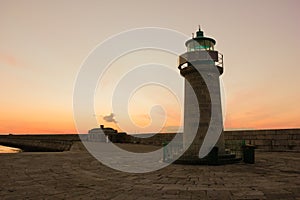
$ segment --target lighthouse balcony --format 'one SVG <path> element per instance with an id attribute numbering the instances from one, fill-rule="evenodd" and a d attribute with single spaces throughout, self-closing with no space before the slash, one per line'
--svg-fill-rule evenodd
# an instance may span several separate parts
<path id="1" fill-rule="evenodd" d="M 221 74 L 222 74 L 224 70 L 223 67 L 223 55 L 217 51 L 195 51 L 191 52 L 187 52 L 179 56 L 179 65 L 178 67 L 180 70 L 184 68 L 193 65 L 190 63 L 197 61 L 207 62 L 211 62 L 215 64 L 215 66 L 217 66 L 220 73 Z"/>

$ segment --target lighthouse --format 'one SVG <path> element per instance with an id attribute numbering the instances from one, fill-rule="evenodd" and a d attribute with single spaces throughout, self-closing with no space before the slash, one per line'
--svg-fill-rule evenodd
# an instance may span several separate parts
<path id="1" fill-rule="evenodd" d="M 185 80 L 184 115 L 183 145 L 186 149 L 184 153 L 176 162 L 179 163 L 207 163 L 210 158 L 214 158 L 213 163 L 218 163 L 221 159 L 234 158 L 231 156 L 226 156 L 225 150 L 223 126 L 220 86 L 220 77 L 223 73 L 224 69 L 223 62 L 223 55 L 216 50 L 215 49 L 216 41 L 212 38 L 204 36 L 204 32 L 200 28 L 193 37 L 186 42 L 187 52 L 179 56 L 179 64 L 178 69 Z"/>

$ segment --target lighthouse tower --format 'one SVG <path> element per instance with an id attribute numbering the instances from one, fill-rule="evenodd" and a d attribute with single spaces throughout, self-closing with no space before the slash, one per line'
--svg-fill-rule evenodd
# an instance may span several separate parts
<path id="1" fill-rule="evenodd" d="M 206 162 L 207 159 L 212 153 L 217 160 L 219 156 L 225 157 L 225 150 L 223 130 L 222 111 L 221 105 L 220 84 L 219 78 L 223 71 L 223 55 L 214 49 L 216 42 L 213 38 L 205 37 L 203 31 L 199 28 L 194 38 L 194 36 L 186 42 L 187 52 L 179 56 L 179 67 L 180 73 L 185 79 L 184 115 L 184 123 L 183 144 L 187 150 L 185 152 L 176 162 L 197 163 Z"/>

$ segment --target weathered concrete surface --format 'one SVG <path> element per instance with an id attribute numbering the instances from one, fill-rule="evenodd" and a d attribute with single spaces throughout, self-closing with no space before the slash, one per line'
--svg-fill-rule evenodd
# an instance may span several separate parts
<path id="1" fill-rule="evenodd" d="M 300 153 L 274 152 L 257 152 L 256 157 L 256 163 L 252 165 L 240 164 L 217 166 L 203 166 L 171 165 L 161 170 L 145 174 L 131 174 L 119 172 L 108 168 L 97 161 L 91 155 L 84 151 L 72 152 L 36 153 L 4 154 L 0 155 L 0 199 L 116 199 L 219 199 L 300 199 Z M 131 145 L 127 148 L 136 149 L 141 149 L 138 145 L 135 147 Z"/>

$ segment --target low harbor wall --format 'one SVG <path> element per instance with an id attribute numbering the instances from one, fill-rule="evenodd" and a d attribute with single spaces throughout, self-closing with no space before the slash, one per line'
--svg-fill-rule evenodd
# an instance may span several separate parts
<path id="1" fill-rule="evenodd" d="M 22 149 L 23 151 L 40 152 L 49 152 L 66 151 L 70 150 L 70 149 L 74 142 L 79 141 L 80 141 L 79 135 L 75 134 L 47 134 L 42 135 L 0 135 L 0 145 L 14 147 Z"/>
<path id="2" fill-rule="evenodd" d="M 255 146 L 257 150 L 268 151 L 300 151 L 300 129 L 272 129 L 268 130 L 249 130 L 227 131 L 224 134 L 226 143 L 243 141 L 247 144 L 250 144 Z M 73 144 L 80 142 L 80 138 L 87 140 L 87 134 L 80 137 L 76 134 L 52 134 L 47 135 L 0 135 L 0 145 L 15 147 L 19 148 L 25 151 L 69 151 Z M 110 141 L 117 143 L 128 143 L 150 145 L 161 146 L 165 143 L 167 143 L 173 139 L 176 133 L 160 133 L 147 138 L 140 137 L 139 135 L 116 134 L 109 137 Z M 179 133 L 179 137 L 182 137 L 182 133 Z"/>
<path id="3" fill-rule="evenodd" d="M 270 129 L 268 130 L 247 130 L 229 131 L 225 131 L 225 140 L 227 141 L 231 141 L 244 140 L 246 144 L 250 144 L 255 146 L 257 150 L 268 151 L 300 151 L 300 129 Z"/>
<path id="4" fill-rule="evenodd" d="M 254 145 L 257 150 L 266 151 L 300 151 L 300 129 L 269 129 L 265 130 L 243 130 L 225 131 L 224 134 L 225 142 L 228 143 L 242 142 L 243 141 L 247 144 Z M 123 142 L 132 143 L 161 146 L 163 143 L 167 143 L 174 138 L 175 133 L 171 133 L 165 134 L 161 134 L 157 134 L 152 137 L 146 138 L 140 138 L 131 136 L 127 136 Z M 183 133 L 179 133 L 181 138 Z"/>

